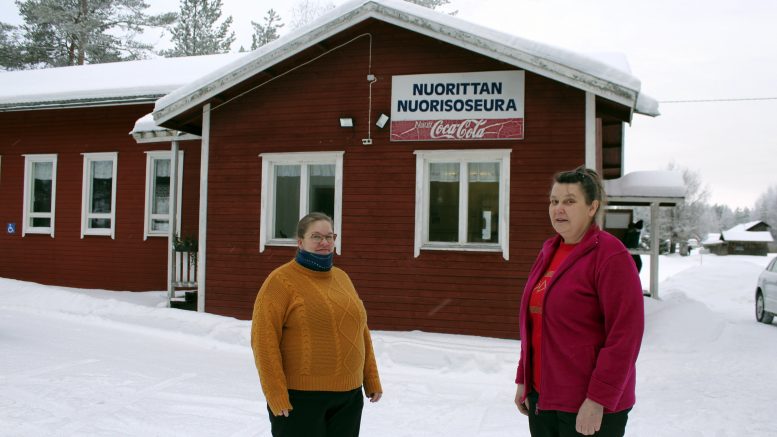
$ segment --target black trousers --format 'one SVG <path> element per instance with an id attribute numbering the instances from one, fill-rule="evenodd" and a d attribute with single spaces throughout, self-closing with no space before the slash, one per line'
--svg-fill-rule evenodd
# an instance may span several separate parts
<path id="1" fill-rule="evenodd" d="M 527 397 L 530 405 L 529 414 L 529 426 L 532 437 L 576 437 L 581 435 L 575 429 L 577 414 L 565 412 L 549 410 L 537 410 L 538 394 L 532 391 Z M 622 437 L 625 433 L 625 429 L 630 408 L 621 412 L 604 414 L 600 430 L 592 435 L 600 437 Z"/>
<path id="2" fill-rule="evenodd" d="M 358 437 L 360 429 L 360 423 L 364 401 L 361 388 L 345 392 L 311 391 L 288 390 L 290 401 L 293 408 L 289 413 L 289 417 L 282 416 L 274 416 L 268 407 L 273 437 Z"/>

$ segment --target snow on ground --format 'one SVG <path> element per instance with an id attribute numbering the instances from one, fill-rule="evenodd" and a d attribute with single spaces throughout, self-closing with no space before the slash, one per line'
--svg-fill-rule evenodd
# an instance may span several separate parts
<path id="1" fill-rule="evenodd" d="M 269 423 L 249 344 L 250 322 L 165 308 L 162 292 L 134 293 L 52 287 L 0 278 L 0 436 L 269 436 Z M 771 257 L 697 255 L 660 257 L 661 300 L 646 299 L 646 331 L 638 366 L 637 404 L 629 417 L 628 436 L 773 436 L 777 425 L 773 404 L 777 386 L 773 363 L 777 362 L 777 326 L 756 323 L 753 314 L 753 293 L 757 276 Z M 529 436 L 526 420 L 513 406 L 515 366 L 519 347 L 518 341 L 428 333 L 375 331 L 375 348 L 386 393 L 380 403 L 365 405 L 362 436 L 425 436 L 470 437 Z M 643 281 L 647 289 L 648 258 L 644 256 Z"/>

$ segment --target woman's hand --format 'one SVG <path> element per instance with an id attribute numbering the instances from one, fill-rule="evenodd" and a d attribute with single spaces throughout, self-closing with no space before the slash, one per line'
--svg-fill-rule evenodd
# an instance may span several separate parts
<path id="1" fill-rule="evenodd" d="M 521 399 L 523 396 L 525 388 L 525 384 L 517 384 L 515 399 L 514 401 L 520 413 L 528 417 L 529 407 L 529 403 L 528 399 L 521 403 Z"/>
<path id="2" fill-rule="evenodd" d="M 578 433 L 585 435 L 592 435 L 600 430 L 603 416 L 603 406 L 596 402 L 586 398 L 581 406 L 577 415 L 575 428 Z"/>
<path id="3" fill-rule="evenodd" d="M 289 417 L 289 410 L 287 409 L 282 409 L 280 414 L 279 416 L 281 415 L 285 417 Z"/>
<path id="4" fill-rule="evenodd" d="M 382 392 L 378 392 L 374 393 L 368 394 L 366 396 L 369 398 L 371 403 L 373 403 L 377 402 L 381 399 L 382 395 Z"/>

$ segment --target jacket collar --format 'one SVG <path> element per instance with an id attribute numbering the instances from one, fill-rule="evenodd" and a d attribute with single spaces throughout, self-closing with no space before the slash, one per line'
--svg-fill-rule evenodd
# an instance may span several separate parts
<path id="1" fill-rule="evenodd" d="M 598 245 L 599 241 L 600 229 L 596 223 L 593 223 L 586 232 L 584 236 L 575 248 L 558 268 L 551 279 L 548 288 L 572 265 L 580 258 L 589 252 Z M 546 271 L 552 259 L 554 254 L 563 240 L 561 236 L 557 234 L 556 236 L 546 241 L 542 249 L 544 265 L 542 271 Z"/>

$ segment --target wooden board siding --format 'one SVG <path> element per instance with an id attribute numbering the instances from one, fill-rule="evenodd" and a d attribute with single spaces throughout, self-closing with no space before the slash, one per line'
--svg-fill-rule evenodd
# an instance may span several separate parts
<path id="1" fill-rule="evenodd" d="M 130 105 L 111 107 L 30 111 L 0 113 L 0 153 L 2 160 L 0 187 L 0 224 L 17 223 L 17 233 L 12 235 L 0 233 L 0 276 L 52 285 L 119 290 L 165 290 L 167 277 L 166 238 L 152 237 L 144 241 L 143 236 L 146 166 L 146 151 L 169 149 L 170 143 L 137 144 L 129 134 L 136 120 L 153 109 L 152 105 Z M 80 236 L 83 165 L 83 153 L 118 152 L 116 211 L 116 240 L 102 236 Z M 55 236 L 31 234 L 22 237 L 24 154 L 58 154 L 55 221 Z M 197 231 L 200 151 L 199 141 L 180 143 L 185 152 L 184 171 L 185 187 L 183 191 L 183 229 L 196 236 Z"/>
<path id="2" fill-rule="evenodd" d="M 367 307 L 372 329 L 419 330 L 513 338 L 518 337 L 518 309 L 524 283 L 542 242 L 553 233 L 547 214 L 547 199 L 552 173 L 584 163 L 584 92 L 527 72 L 525 110 L 526 138 L 519 141 L 443 142 L 389 142 L 389 129 L 380 129 L 371 124 L 373 145 L 363 146 L 360 139 L 367 137 L 367 122 L 372 124 L 380 112 L 390 113 L 391 75 L 482 71 L 515 69 L 499 62 L 383 23 L 371 23 L 322 45 L 331 48 L 368 30 L 372 36 L 372 72 L 379 79 L 372 87 L 372 121 L 367 121 L 369 39 L 362 37 L 340 49 L 221 106 L 215 103 L 212 115 L 209 202 L 206 312 L 249 319 L 257 291 L 268 272 L 293 257 L 295 249 L 269 246 L 259 254 L 261 167 L 260 152 L 344 151 L 342 253 L 334 262 L 350 275 Z M 413 257 L 415 218 L 415 150 L 511 148 L 510 261 L 505 261 L 500 253 L 422 250 L 418 258 Z M 355 117 L 355 129 L 341 129 L 336 121 L 341 114 Z M 307 53 L 299 64 L 318 54 Z M 277 75 L 285 69 L 273 68 Z"/>

